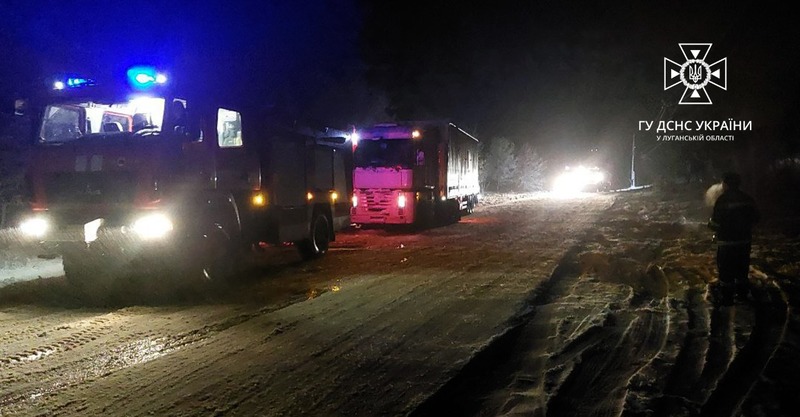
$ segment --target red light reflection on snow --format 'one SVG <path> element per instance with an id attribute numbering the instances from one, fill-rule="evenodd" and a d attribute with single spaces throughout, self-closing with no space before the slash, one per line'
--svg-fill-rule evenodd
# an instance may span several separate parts
<path id="1" fill-rule="evenodd" d="M 479 217 L 467 216 L 461 218 L 460 223 L 475 224 L 490 224 L 499 223 L 499 221 L 496 217 L 490 216 L 481 216 Z"/>

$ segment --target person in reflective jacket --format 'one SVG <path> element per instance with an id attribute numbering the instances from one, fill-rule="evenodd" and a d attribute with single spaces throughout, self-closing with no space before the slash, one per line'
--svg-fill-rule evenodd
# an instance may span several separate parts
<path id="1" fill-rule="evenodd" d="M 723 178 L 723 192 L 715 202 L 712 216 L 707 226 L 716 232 L 717 252 L 717 264 L 723 305 L 729 305 L 733 304 L 734 290 L 739 300 L 744 300 L 748 297 L 750 290 L 748 275 L 749 270 L 752 232 L 753 225 L 759 221 L 759 213 L 754 199 L 739 189 L 742 177 L 735 173 L 726 173 Z"/>

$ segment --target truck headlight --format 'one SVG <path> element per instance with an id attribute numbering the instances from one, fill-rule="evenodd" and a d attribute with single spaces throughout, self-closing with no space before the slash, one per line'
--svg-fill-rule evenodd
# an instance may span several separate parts
<path id="1" fill-rule="evenodd" d="M 44 236 L 50 228 L 50 224 L 48 220 L 42 217 L 32 217 L 24 220 L 20 223 L 19 228 L 22 233 L 27 236 L 39 238 Z"/>
<path id="2" fill-rule="evenodd" d="M 173 223 L 166 215 L 159 213 L 154 213 L 145 215 L 137 219 L 133 224 L 132 228 L 142 239 L 156 239 L 164 237 L 173 230 Z"/>
<path id="3" fill-rule="evenodd" d="M 406 204 L 406 196 L 402 194 L 398 196 L 398 198 L 397 202 L 398 208 L 405 208 Z"/>

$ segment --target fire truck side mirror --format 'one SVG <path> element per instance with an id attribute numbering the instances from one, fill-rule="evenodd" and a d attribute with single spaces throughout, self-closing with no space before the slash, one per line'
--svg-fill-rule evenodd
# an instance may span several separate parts
<path id="1" fill-rule="evenodd" d="M 196 128 L 192 128 L 184 126 L 174 126 L 174 134 L 179 137 L 185 142 L 203 142 L 203 133 L 202 129 Z"/>
<path id="2" fill-rule="evenodd" d="M 178 125 L 174 127 L 174 134 L 179 137 L 180 137 L 183 142 L 203 142 L 204 137 L 203 132 L 202 125 L 202 121 L 190 118 L 188 122 L 188 126 L 184 125 Z"/>

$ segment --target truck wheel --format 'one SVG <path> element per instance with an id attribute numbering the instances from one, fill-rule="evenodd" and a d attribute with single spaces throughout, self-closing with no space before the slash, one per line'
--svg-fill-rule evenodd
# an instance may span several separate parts
<path id="1" fill-rule="evenodd" d="M 467 199 L 466 210 L 465 209 L 466 214 L 473 214 L 475 205 L 473 197 L 469 196 Z"/>
<path id="2" fill-rule="evenodd" d="M 435 213 L 434 206 L 432 203 L 425 201 L 421 201 L 417 207 L 417 214 L 414 225 L 416 229 L 420 230 L 429 228 L 435 226 Z"/>
<path id="3" fill-rule="evenodd" d="M 298 243 L 297 247 L 302 258 L 306 260 L 318 258 L 325 254 L 328 250 L 331 239 L 329 222 L 327 216 L 318 212 L 313 215 L 311 226 L 311 232 L 309 238 Z"/>
<path id="4" fill-rule="evenodd" d="M 449 218 L 450 223 L 457 223 L 461 220 L 462 216 L 462 211 L 461 213 L 460 207 L 457 201 L 456 202 L 455 200 L 451 203 L 449 213 L 450 211 L 450 220 Z"/>
<path id="5" fill-rule="evenodd" d="M 441 225 L 446 225 L 456 223 L 461 219 L 461 211 L 458 202 L 454 200 L 447 200 L 436 204 L 436 214 L 437 222 Z"/>
<path id="6" fill-rule="evenodd" d="M 203 220 L 208 230 L 203 235 L 201 246 L 205 248 L 203 252 L 205 256 L 201 256 L 195 274 L 202 279 L 220 282 L 230 279 L 236 274 L 239 261 L 241 235 L 235 202 L 231 196 L 226 196 L 225 201 L 221 201 L 217 207 L 213 207 L 203 215 Z"/>
<path id="7" fill-rule="evenodd" d="M 213 255 L 203 259 L 200 263 L 199 274 L 201 278 L 212 281 L 219 282 L 226 281 L 235 275 L 237 271 L 238 258 L 237 247 L 232 241 L 223 236 L 219 240 Z"/>

